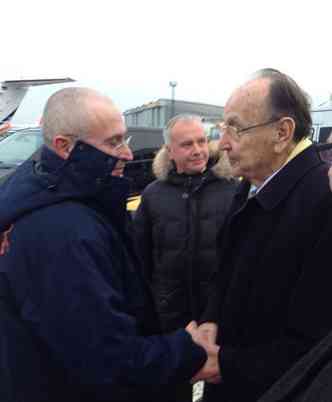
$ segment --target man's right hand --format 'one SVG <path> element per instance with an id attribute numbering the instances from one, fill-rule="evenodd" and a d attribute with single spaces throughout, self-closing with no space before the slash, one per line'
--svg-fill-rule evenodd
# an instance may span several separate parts
<path id="1" fill-rule="evenodd" d="M 216 323 L 212 322 L 205 322 L 198 326 L 198 330 L 199 330 L 204 338 L 210 343 L 215 344 L 217 339 L 217 337 L 218 327 Z"/>

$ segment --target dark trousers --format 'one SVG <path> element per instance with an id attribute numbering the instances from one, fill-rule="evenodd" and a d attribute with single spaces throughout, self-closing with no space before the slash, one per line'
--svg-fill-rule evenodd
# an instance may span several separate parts
<path id="1" fill-rule="evenodd" d="M 192 391 L 193 393 L 193 388 L 191 384 L 189 384 L 185 383 L 187 384 L 183 384 L 176 386 L 176 388 L 174 390 L 174 400 L 173 398 L 172 402 L 192 402 L 192 398 L 193 396 Z"/>

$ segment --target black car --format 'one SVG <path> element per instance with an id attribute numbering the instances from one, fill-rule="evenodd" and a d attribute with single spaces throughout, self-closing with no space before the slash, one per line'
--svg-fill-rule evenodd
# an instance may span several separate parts
<path id="1" fill-rule="evenodd" d="M 133 153 L 134 158 L 132 162 L 127 162 L 125 170 L 125 176 L 131 179 L 131 195 L 139 194 L 154 178 L 152 171 L 152 162 L 156 153 L 164 143 L 163 138 L 162 129 L 158 128 L 138 127 L 128 127 L 127 135 L 132 137 L 130 143 L 130 147 Z"/>

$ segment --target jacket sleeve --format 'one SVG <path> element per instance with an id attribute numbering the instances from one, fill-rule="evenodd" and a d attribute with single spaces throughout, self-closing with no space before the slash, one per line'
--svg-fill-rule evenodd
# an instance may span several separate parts
<path id="1" fill-rule="evenodd" d="M 152 233 L 152 225 L 153 223 L 150 214 L 148 206 L 148 202 L 143 192 L 141 202 L 134 216 L 134 225 L 135 241 L 138 254 L 142 261 L 143 272 L 144 272 L 146 278 L 150 281 L 152 277 L 153 267 L 153 259 L 152 252 L 153 248 Z"/>
<path id="2" fill-rule="evenodd" d="M 227 347 L 221 348 L 219 357 L 222 376 L 231 384 L 235 384 L 240 379 L 252 389 L 257 390 L 267 389 L 275 381 L 300 358 L 332 330 L 332 316 L 328 313 L 328 309 L 332 304 L 332 294 L 331 290 L 332 272 L 328 263 L 331 257 L 332 217 L 326 216 L 327 224 L 312 250 L 304 250 L 305 255 L 302 273 L 293 294 L 289 307 L 288 315 L 283 333 L 266 344 L 258 344 L 252 348 L 235 348 Z M 222 341 L 222 327 L 220 337 Z"/>
<path id="3" fill-rule="evenodd" d="M 170 385 L 189 380 L 206 361 L 206 352 L 194 343 L 188 333 L 182 329 L 168 335 L 141 337 L 138 332 L 138 322 L 129 307 L 125 292 L 122 272 L 125 268 L 113 263 L 115 258 L 107 247 L 95 240 L 76 239 L 57 248 L 56 254 L 47 264 L 47 272 L 36 273 L 40 278 L 39 291 L 47 295 L 38 305 L 38 310 L 36 315 L 40 317 L 36 330 L 53 352 L 61 361 L 72 379 L 80 384 L 89 384 L 93 389 L 97 400 L 109 400 L 111 391 L 120 386 L 145 388 L 153 386 Z M 32 300 L 25 302 L 24 311 L 33 311 L 37 302 Z"/>

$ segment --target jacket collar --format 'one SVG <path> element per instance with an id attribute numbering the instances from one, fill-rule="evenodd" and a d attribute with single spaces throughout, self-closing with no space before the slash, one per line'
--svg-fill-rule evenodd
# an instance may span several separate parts
<path id="1" fill-rule="evenodd" d="M 117 227 L 119 232 L 123 232 L 126 228 L 127 218 L 126 201 L 129 190 L 129 183 L 126 179 L 112 176 L 111 173 L 118 159 L 110 156 L 87 144 L 78 142 L 67 160 L 63 160 L 51 150 L 44 146 L 41 155 L 41 161 L 37 163 L 31 160 L 25 161 L 2 185 L 2 190 L 0 194 L 0 256 L 8 249 L 8 240 L 4 232 L 10 231 L 12 226 L 20 217 L 37 209 L 68 200 L 74 200 L 88 205 L 100 213 Z"/>
<path id="2" fill-rule="evenodd" d="M 291 160 L 301 153 L 307 148 L 312 145 L 312 141 L 308 138 L 306 137 L 302 139 L 297 143 L 297 144 L 287 159 L 285 164 L 286 164 Z"/>
<path id="3" fill-rule="evenodd" d="M 172 160 L 173 168 L 169 172 L 166 180 L 173 184 L 177 185 L 181 185 L 198 187 L 205 182 L 208 182 L 217 180 L 217 177 L 212 170 L 212 168 L 215 163 L 213 160 L 209 159 L 206 169 L 200 173 L 190 175 L 185 173 L 177 173 L 175 165 Z"/>
<path id="4" fill-rule="evenodd" d="M 40 166 L 37 165 L 37 171 L 48 178 L 49 182 L 58 186 L 64 186 L 69 182 L 74 190 L 80 190 L 84 193 L 87 192 L 91 194 L 103 187 L 108 187 L 109 184 L 129 183 L 128 179 L 112 176 L 111 174 L 115 166 L 119 159 L 109 155 L 86 143 L 78 141 L 67 160 L 61 158 L 52 150 L 44 146 L 41 153 Z"/>
<path id="5" fill-rule="evenodd" d="M 86 143 L 78 141 L 67 160 L 63 160 L 51 150 L 46 147 L 42 150 L 40 168 L 37 167 L 38 174 L 45 178 L 48 183 L 48 189 L 52 191 L 55 197 L 66 198 L 80 200 L 88 203 L 95 209 L 119 223 L 123 220 L 126 213 L 126 202 L 129 191 L 129 180 L 122 177 L 117 177 L 110 175 L 119 159 L 109 155 Z"/>
<path id="6" fill-rule="evenodd" d="M 307 173 L 309 171 L 316 166 L 320 165 L 322 162 L 314 146 L 309 146 L 285 165 L 278 174 L 273 177 L 255 197 L 255 198 L 265 210 L 272 210 L 284 199 L 302 177 L 304 177 Z"/>

